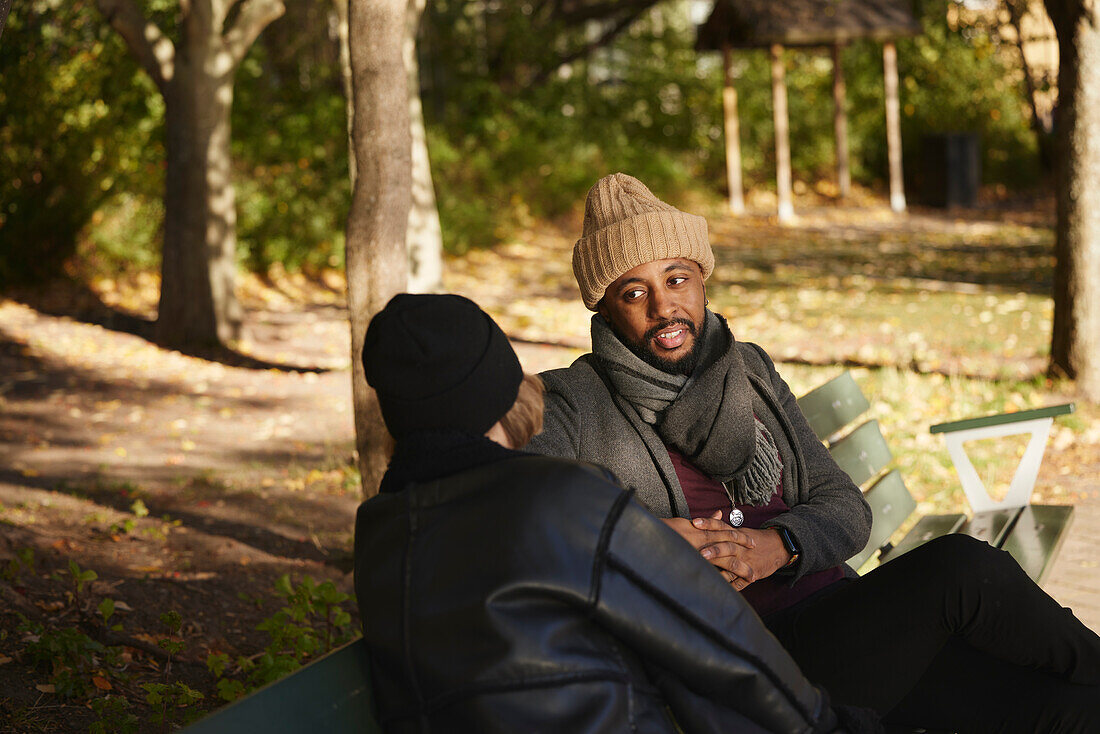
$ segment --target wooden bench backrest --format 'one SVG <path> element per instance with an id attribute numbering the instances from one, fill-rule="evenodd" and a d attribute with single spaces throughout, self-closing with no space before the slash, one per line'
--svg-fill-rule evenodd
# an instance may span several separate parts
<path id="1" fill-rule="evenodd" d="M 848 371 L 811 391 L 796 401 L 817 436 L 823 441 L 827 441 L 841 430 L 863 415 L 871 406 Z"/>
<path id="2" fill-rule="evenodd" d="M 871 536 L 865 548 L 847 562 L 857 570 L 881 547 L 916 508 L 916 504 L 896 469 L 883 473 L 894 459 L 876 420 L 866 421 L 849 432 L 844 431 L 868 410 L 870 405 L 850 373 L 846 372 L 802 396 L 797 402 L 817 436 L 826 443 L 834 460 L 862 488 L 873 513 Z"/>
<path id="3" fill-rule="evenodd" d="M 343 733 L 378 734 L 382 731 L 373 716 L 373 698 L 370 680 L 368 656 L 364 640 L 360 639 L 317 660 L 297 671 L 216 712 L 185 729 L 185 734 L 240 734 L 244 732 L 263 732 L 267 734 Z"/>

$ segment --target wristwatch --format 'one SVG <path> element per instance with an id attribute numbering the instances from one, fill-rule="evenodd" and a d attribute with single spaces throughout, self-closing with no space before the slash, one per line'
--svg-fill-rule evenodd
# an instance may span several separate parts
<path id="1" fill-rule="evenodd" d="M 786 527 L 779 526 L 774 527 L 778 532 L 785 548 L 791 555 L 789 561 L 785 564 L 784 568 L 792 566 L 798 559 L 800 555 L 800 549 L 795 540 Z"/>

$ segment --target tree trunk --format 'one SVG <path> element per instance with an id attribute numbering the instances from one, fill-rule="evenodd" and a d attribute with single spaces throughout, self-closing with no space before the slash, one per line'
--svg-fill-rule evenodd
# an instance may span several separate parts
<path id="1" fill-rule="evenodd" d="M 409 269 L 407 287 L 409 292 L 420 293 L 436 291 L 441 287 L 442 271 L 442 234 L 432 177 L 420 91 L 419 72 L 416 50 L 416 41 L 420 18 L 427 0 L 409 0 L 407 8 L 407 26 L 404 47 L 404 58 L 407 76 L 408 98 L 412 143 L 412 204 L 409 214 L 407 244 Z"/>
<path id="2" fill-rule="evenodd" d="M 1059 46 L 1059 97 L 1055 123 L 1057 143 L 1057 184 L 1058 218 L 1055 249 L 1054 312 L 1050 369 L 1053 374 L 1076 379 L 1079 392 L 1088 401 L 1100 404 L 1100 191 L 1095 184 L 1100 177 L 1100 33 L 1096 8 L 1092 3 L 1047 1 L 1047 8 L 1056 29 Z"/>
<path id="3" fill-rule="evenodd" d="M 3 31 L 11 6 L 11 0 L 0 0 L 0 36 L 2 36 Z"/>
<path id="4" fill-rule="evenodd" d="M 783 46 L 774 43 L 770 49 L 774 128 L 775 132 L 777 199 L 777 218 L 780 223 L 788 223 L 794 221 L 794 213 L 791 189 L 792 181 L 789 135 L 788 103 L 783 56 Z"/>
<path id="5" fill-rule="evenodd" d="M 387 462 L 383 451 L 387 436 L 375 395 L 365 382 L 361 358 L 363 339 L 369 321 L 394 295 L 404 289 L 407 275 L 406 233 L 411 202 L 411 141 L 406 71 L 403 60 L 403 44 L 407 33 L 406 0 L 351 0 L 349 10 L 349 41 L 353 88 L 353 139 L 357 172 L 347 230 L 347 257 L 348 305 L 351 328 L 353 397 L 358 460 L 365 497 L 375 494 Z"/>
<path id="6" fill-rule="evenodd" d="M 178 46 L 130 0 L 97 0 L 97 6 L 107 21 L 122 37 L 135 57 L 164 97 L 166 108 L 166 164 L 165 223 L 161 291 L 157 327 L 158 342 L 177 347 L 225 343 L 239 337 L 242 313 L 235 291 L 236 259 L 236 210 L 231 174 L 230 123 L 234 75 L 242 59 L 263 29 L 286 11 L 281 0 L 179 0 Z"/>
<path id="7" fill-rule="evenodd" d="M 416 37 L 426 0 L 409 0 L 407 7 L 407 35 L 404 42 L 403 55 L 407 75 L 409 115 L 411 135 L 412 187 L 407 236 L 408 278 L 403 290 L 415 293 L 433 292 L 441 288 L 442 272 L 442 234 L 431 171 L 419 85 L 419 67 L 416 51 Z M 348 113 L 349 155 L 349 171 L 353 188 L 356 180 L 356 166 L 352 133 L 354 110 L 350 58 L 348 43 L 348 0 L 333 0 L 336 10 L 341 62 Z"/>
<path id="8" fill-rule="evenodd" d="M 345 96 L 348 143 L 348 163 L 350 184 L 354 187 L 357 173 L 354 148 L 353 131 L 354 109 L 350 54 L 348 43 L 348 8 L 349 0 L 334 0 L 334 6 L 336 13 L 336 24 L 339 47 L 339 56 L 343 86 Z"/>
<path id="9" fill-rule="evenodd" d="M 166 90 L 167 157 L 162 282 L 156 331 L 158 343 L 175 346 L 224 344 L 239 338 L 243 314 L 235 293 L 236 260 L 235 197 L 231 178 L 230 117 L 233 90 L 231 79 L 213 80 L 188 71 L 182 63 Z"/>
<path id="10" fill-rule="evenodd" d="M 883 47 L 884 72 L 885 113 L 886 121 L 889 173 L 890 203 L 892 210 L 899 213 L 906 211 L 906 204 L 902 168 L 902 143 L 900 123 L 900 110 L 896 45 L 891 41 L 886 41 Z"/>
<path id="11" fill-rule="evenodd" d="M 727 43 L 723 48 L 724 83 L 723 92 L 723 108 L 726 163 L 728 190 L 728 206 L 731 213 L 738 216 L 744 214 L 745 210 L 741 167 L 742 163 L 739 136 L 739 118 L 736 87 L 733 75 L 731 49 Z"/>
<path id="12" fill-rule="evenodd" d="M 840 198 L 844 199 L 850 196 L 851 186 L 847 116 L 846 90 L 842 62 L 841 46 L 838 42 L 832 46 L 833 66 L 834 127 L 836 154 L 838 191 Z"/>

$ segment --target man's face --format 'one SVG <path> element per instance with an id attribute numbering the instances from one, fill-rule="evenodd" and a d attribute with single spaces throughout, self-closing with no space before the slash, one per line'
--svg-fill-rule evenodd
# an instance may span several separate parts
<path id="1" fill-rule="evenodd" d="M 637 356 L 658 369 L 673 374 L 689 374 L 694 369 L 698 343 L 703 327 L 706 303 L 703 277 L 699 266 L 691 260 L 678 258 L 654 261 L 633 268 L 609 285 L 602 300 L 598 303 L 598 311 L 611 325 L 616 334 Z"/>

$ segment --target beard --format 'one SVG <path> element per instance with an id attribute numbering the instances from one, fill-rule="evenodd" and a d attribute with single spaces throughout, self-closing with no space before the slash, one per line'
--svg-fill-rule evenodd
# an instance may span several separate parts
<path id="1" fill-rule="evenodd" d="M 696 325 L 687 319 L 673 318 L 646 331 L 639 341 L 632 341 L 616 330 L 616 334 L 622 343 L 637 357 L 656 369 L 669 374 L 690 375 L 697 365 L 702 340 Z M 676 359 L 666 358 L 653 351 L 650 345 L 655 336 L 674 327 L 682 326 L 693 336 L 690 352 Z"/>

